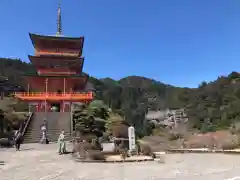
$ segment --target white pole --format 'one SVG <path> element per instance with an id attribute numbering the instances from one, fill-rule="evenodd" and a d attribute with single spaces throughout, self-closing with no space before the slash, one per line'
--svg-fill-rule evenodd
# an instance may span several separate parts
<path id="1" fill-rule="evenodd" d="M 46 83 L 46 89 L 45 87 L 46 90 L 46 94 L 48 91 L 48 79 L 47 77 L 45 81 Z"/>
<path id="2" fill-rule="evenodd" d="M 73 126 L 73 106 L 71 102 L 69 102 L 70 110 L 70 132 L 71 130 L 70 135 L 72 135 L 73 131 L 75 128 Z"/>
<path id="3" fill-rule="evenodd" d="M 28 84 L 28 95 L 30 91 L 30 84 Z"/>
<path id="4" fill-rule="evenodd" d="M 45 92 L 47 96 L 48 88 L 48 78 L 46 78 L 45 83 L 46 87 L 45 88 L 46 91 Z M 47 111 L 47 101 L 45 96 L 45 114 Z"/>
<path id="5" fill-rule="evenodd" d="M 31 111 L 31 105 L 29 103 L 28 107 L 29 115 Z"/>
<path id="6" fill-rule="evenodd" d="M 30 84 L 28 82 L 28 88 L 27 92 L 28 90 L 28 96 L 30 92 Z M 31 106 L 29 102 L 28 108 L 29 114 L 31 110 Z"/>

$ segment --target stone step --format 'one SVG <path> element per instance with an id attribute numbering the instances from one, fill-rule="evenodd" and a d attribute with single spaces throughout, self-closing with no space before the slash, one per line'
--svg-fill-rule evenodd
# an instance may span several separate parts
<path id="1" fill-rule="evenodd" d="M 29 130 L 29 131 L 25 133 L 25 135 L 29 133 L 31 134 L 36 133 L 42 133 L 42 131 L 35 131 Z M 55 130 L 48 130 L 47 133 L 59 133 L 59 134 L 63 131 Z M 64 131 L 65 135 L 67 133 L 70 133 L 70 131 Z"/>
<path id="2" fill-rule="evenodd" d="M 27 135 L 23 137 L 25 138 L 38 138 L 43 136 L 40 134 L 36 135 Z M 54 135 L 56 134 L 47 134 L 48 137 L 56 138 L 57 137 L 58 139 L 59 135 L 59 134 Z M 66 136 L 71 136 L 71 134 L 69 133 L 67 134 L 64 135 Z"/>
<path id="3" fill-rule="evenodd" d="M 39 142 L 42 133 L 40 128 L 43 123 L 45 118 L 49 119 L 47 126 L 48 126 L 48 130 L 47 135 L 50 141 L 56 141 L 58 138 L 62 130 L 64 130 L 66 138 L 69 137 L 71 137 L 70 130 L 71 125 L 70 120 L 70 114 L 68 113 L 51 112 L 47 113 L 35 113 L 34 112 L 33 117 L 24 135 L 24 143 L 27 142 Z"/>
<path id="4" fill-rule="evenodd" d="M 35 138 L 29 137 L 25 137 L 23 143 L 29 143 L 40 142 L 41 137 L 40 136 L 38 137 L 33 137 Z M 54 137 L 48 137 L 48 140 L 51 142 L 56 142 L 58 139 L 58 137 L 52 138 Z M 65 136 L 66 141 L 67 140 L 71 139 L 71 136 Z"/>
<path id="5" fill-rule="evenodd" d="M 54 130 L 52 129 L 48 129 L 48 132 L 60 133 L 63 131 L 55 129 Z M 24 134 L 30 133 L 34 132 L 33 133 L 37 132 L 35 133 L 40 133 L 43 131 L 31 130 L 27 132 Z M 65 133 L 70 133 L 70 131 L 68 131 L 64 130 Z"/>

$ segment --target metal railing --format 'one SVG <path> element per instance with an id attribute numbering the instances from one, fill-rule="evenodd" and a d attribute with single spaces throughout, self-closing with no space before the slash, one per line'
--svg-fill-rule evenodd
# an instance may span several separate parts
<path id="1" fill-rule="evenodd" d="M 26 122 L 23 123 L 23 129 L 20 130 L 22 134 L 23 137 L 29 125 L 31 120 L 32 120 L 33 113 L 31 112 L 30 111 L 29 116 Z"/>

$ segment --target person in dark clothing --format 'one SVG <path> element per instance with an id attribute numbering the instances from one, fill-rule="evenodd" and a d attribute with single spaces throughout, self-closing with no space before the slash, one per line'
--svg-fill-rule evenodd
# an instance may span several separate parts
<path id="1" fill-rule="evenodd" d="M 18 129 L 18 131 L 16 131 L 15 138 L 15 142 L 16 150 L 19 151 L 21 143 L 21 138 L 22 140 L 21 136 L 22 137 L 21 133 Z"/>

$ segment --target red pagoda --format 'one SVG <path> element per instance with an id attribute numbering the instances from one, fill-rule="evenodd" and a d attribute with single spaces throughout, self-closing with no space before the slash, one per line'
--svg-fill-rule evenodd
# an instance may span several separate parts
<path id="1" fill-rule="evenodd" d="M 82 72 L 84 61 L 84 57 L 82 57 L 82 52 L 84 41 L 84 37 L 72 38 L 74 37 L 65 37 L 62 35 L 61 18 L 61 10 L 59 5 L 58 12 L 58 23 L 56 36 L 47 36 L 34 34 L 30 33 L 29 35 L 35 50 L 35 56 L 29 56 L 29 59 L 36 69 L 36 73 L 30 74 L 26 74 L 26 80 L 28 84 L 28 92 L 15 93 L 15 97 L 21 100 L 29 102 L 33 112 L 49 112 L 53 111 L 66 112 L 70 112 L 71 102 L 82 102 L 87 103 L 93 100 L 93 93 L 85 90 L 85 87 L 88 80 L 88 76 Z"/>

